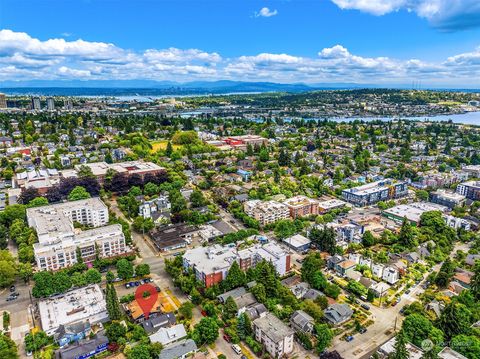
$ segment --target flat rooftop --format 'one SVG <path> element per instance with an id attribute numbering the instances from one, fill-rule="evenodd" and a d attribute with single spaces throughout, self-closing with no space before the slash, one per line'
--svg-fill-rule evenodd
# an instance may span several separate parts
<path id="1" fill-rule="evenodd" d="M 263 333 L 270 338 L 273 342 L 277 343 L 281 341 L 286 337 L 294 334 L 294 331 L 274 315 L 271 313 L 267 313 L 265 316 L 254 320 L 253 323 L 256 327 L 260 328 Z"/>
<path id="2" fill-rule="evenodd" d="M 422 214 L 429 211 L 439 211 L 443 213 L 447 210 L 447 207 L 440 205 L 432 203 L 426 202 L 419 202 L 415 203 L 395 206 L 391 208 L 384 211 L 385 214 L 388 214 L 403 218 L 406 217 L 409 221 L 419 222 Z"/>
<path id="3" fill-rule="evenodd" d="M 106 303 L 101 288 L 97 284 L 73 290 L 63 294 L 49 298 L 40 300 L 38 305 L 43 331 L 50 332 L 56 330 L 59 326 L 87 320 L 104 312 L 106 316 Z"/>

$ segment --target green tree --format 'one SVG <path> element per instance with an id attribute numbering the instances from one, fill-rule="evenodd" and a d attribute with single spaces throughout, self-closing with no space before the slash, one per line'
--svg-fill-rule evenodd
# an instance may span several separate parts
<path id="1" fill-rule="evenodd" d="M 2 333 L 0 333 L 0 358 L 5 359 L 17 359 L 19 358 L 16 345 L 9 337 Z"/>
<path id="2" fill-rule="evenodd" d="M 412 247 L 414 243 L 414 234 L 413 229 L 406 217 L 403 220 L 398 239 L 401 244 L 408 248 Z"/>
<path id="3" fill-rule="evenodd" d="M 106 274 L 106 280 L 108 283 L 112 283 L 115 279 L 115 275 L 112 271 L 108 271 Z"/>
<path id="4" fill-rule="evenodd" d="M 469 335 L 463 335 L 463 334 L 454 337 L 450 343 L 451 348 L 456 351 L 468 358 L 480 358 L 480 340 L 477 336 Z"/>
<path id="5" fill-rule="evenodd" d="M 407 341 L 405 336 L 403 332 L 401 330 L 397 335 L 394 347 L 394 351 L 389 357 L 389 358 L 394 359 L 409 359 L 409 354 L 406 347 Z"/>
<path id="6" fill-rule="evenodd" d="M 195 326 L 192 334 L 192 338 L 193 338 L 199 347 L 206 344 L 211 344 L 215 342 L 218 337 L 219 333 L 219 328 L 216 319 L 211 317 L 204 317 Z"/>
<path id="7" fill-rule="evenodd" d="M 244 272 L 240 269 L 240 267 L 236 261 L 234 261 L 231 266 L 224 281 L 222 282 L 222 286 L 226 291 L 245 285 L 246 281 L 246 276 Z"/>
<path id="8" fill-rule="evenodd" d="M 165 155 L 168 157 L 170 157 L 172 155 L 173 151 L 173 147 L 171 141 L 168 141 L 165 151 Z"/>
<path id="9" fill-rule="evenodd" d="M 310 299 L 308 299 L 301 303 L 301 308 L 315 320 L 316 322 L 320 322 L 323 318 L 323 311 L 320 305 Z"/>
<path id="10" fill-rule="evenodd" d="M 116 291 L 114 286 L 111 282 L 110 284 L 107 284 L 106 291 L 106 299 L 105 297 L 107 311 L 111 320 L 120 320 L 122 316 L 122 311 L 121 311 Z"/>
<path id="11" fill-rule="evenodd" d="M 120 278 L 124 280 L 132 278 L 134 274 L 134 270 L 133 266 L 129 260 L 128 262 L 128 260 L 124 258 L 117 261 L 116 265 L 117 273 Z"/>
<path id="12" fill-rule="evenodd" d="M 327 324 L 318 324 L 316 325 L 315 326 L 315 330 L 317 341 L 316 351 L 319 353 L 323 352 L 324 350 L 330 346 L 333 339 L 333 332 L 329 327 Z"/>
<path id="13" fill-rule="evenodd" d="M 44 206 L 49 204 L 48 199 L 44 197 L 37 197 L 33 199 L 26 205 L 30 208 L 35 207 L 37 207 Z"/>
<path id="14" fill-rule="evenodd" d="M 264 285 L 260 283 L 258 283 L 253 287 L 251 289 L 251 293 L 254 295 L 258 302 L 263 303 L 265 303 L 267 299 L 266 291 Z"/>
<path id="15" fill-rule="evenodd" d="M 247 313 L 243 313 L 238 317 L 237 326 L 237 331 L 238 335 L 241 340 L 245 340 L 245 338 L 251 335 L 252 335 L 252 326 L 250 318 L 245 314 Z"/>
<path id="16" fill-rule="evenodd" d="M 150 274 L 150 268 L 149 264 L 145 263 L 141 263 L 136 266 L 135 271 L 136 276 L 144 277 Z"/>
<path id="17" fill-rule="evenodd" d="M 472 276 L 470 285 L 471 291 L 474 296 L 477 300 L 480 300 L 480 261 L 476 260 L 478 261 L 475 261 L 474 270 L 474 275 Z"/>
<path id="18" fill-rule="evenodd" d="M 81 186 L 75 186 L 77 187 L 73 188 L 71 192 L 69 193 L 68 198 L 69 201 L 74 201 L 86 199 L 90 198 L 91 196 L 89 192 L 87 192 L 85 188 Z"/>
<path id="19" fill-rule="evenodd" d="M 97 269 L 91 268 L 86 271 L 85 276 L 87 283 L 91 284 L 95 283 L 99 283 L 102 281 L 102 277 L 100 273 Z"/>
<path id="20" fill-rule="evenodd" d="M 25 283 L 28 283 L 33 276 L 33 269 L 31 263 L 20 263 L 17 265 L 18 275 Z"/>
<path id="21" fill-rule="evenodd" d="M 44 331 L 38 331 L 38 332 L 26 335 L 24 339 L 25 345 L 26 350 L 32 352 L 36 352 L 40 350 L 42 348 L 50 343 L 51 339 Z"/>
<path id="22" fill-rule="evenodd" d="M 438 325 L 445 335 L 446 339 L 450 340 L 454 336 L 468 333 L 469 329 L 471 325 L 472 314 L 470 310 L 463 304 L 454 302 L 447 304 L 438 321 Z"/>
<path id="23" fill-rule="evenodd" d="M 375 239 L 371 232 L 369 231 L 365 231 L 362 237 L 362 243 L 364 246 L 365 247 L 370 247 L 375 244 Z"/>
<path id="24" fill-rule="evenodd" d="M 277 238 L 282 239 L 284 239 L 292 236 L 297 233 L 297 228 L 294 222 L 290 220 L 279 220 L 275 225 L 274 232 Z"/>
<path id="25" fill-rule="evenodd" d="M 112 321 L 106 330 L 106 335 L 108 338 L 110 342 L 112 342 L 117 343 L 121 338 L 125 338 L 126 333 L 126 329 L 124 325 L 117 321 Z"/>
<path id="26" fill-rule="evenodd" d="M 328 252 L 329 254 L 334 255 L 336 252 L 336 235 L 334 229 L 329 227 L 325 228 L 319 228 L 316 226 L 311 229 L 309 236 L 312 242 L 316 245 L 319 250 Z"/>
<path id="27" fill-rule="evenodd" d="M 178 310 L 181 315 L 186 319 L 189 320 L 192 318 L 193 312 L 194 304 L 188 301 L 184 303 L 183 303 Z"/>
<path id="28" fill-rule="evenodd" d="M 226 321 L 234 318 L 237 316 L 238 308 L 234 300 L 230 295 L 226 300 L 224 305 L 223 308 L 223 319 Z"/>
<path id="29" fill-rule="evenodd" d="M 9 250 L 0 250 L 0 288 L 6 287 L 11 285 L 14 281 L 17 273 L 15 264 L 14 259 L 8 251 Z"/>

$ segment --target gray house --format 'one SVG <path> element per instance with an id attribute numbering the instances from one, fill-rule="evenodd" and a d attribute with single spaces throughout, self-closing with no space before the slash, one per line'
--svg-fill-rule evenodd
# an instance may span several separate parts
<path id="1" fill-rule="evenodd" d="M 349 320 L 353 314 L 353 310 L 346 304 L 333 304 L 327 308 L 324 312 L 324 316 L 326 320 L 335 326 L 339 325 Z"/>
<path id="2" fill-rule="evenodd" d="M 314 323 L 314 319 L 309 315 L 305 312 L 301 310 L 296 310 L 292 315 L 290 319 L 290 323 L 292 328 L 297 332 L 310 333 L 313 331 Z"/>

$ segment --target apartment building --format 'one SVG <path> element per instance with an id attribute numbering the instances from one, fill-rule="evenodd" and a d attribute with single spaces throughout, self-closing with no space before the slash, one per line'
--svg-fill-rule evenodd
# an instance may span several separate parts
<path id="1" fill-rule="evenodd" d="M 456 193 L 466 197 L 467 198 L 473 200 L 479 200 L 480 198 L 480 181 L 467 181 L 469 182 L 464 182 L 458 185 L 456 189 Z"/>
<path id="2" fill-rule="evenodd" d="M 290 210 L 288 206 L 282 203 L 274 201 L 268 201 L 252 200 L 244 203 L 244 210 L 247 215 L 259 221 L 262 226 L 281 220 L 290 218 Z"/>
<path id="3" fill-rule="evenodd" d="M 406 196 L 408 193 L 408 188 L 407 183 L 403 181 L 397 182 L 392 179 L 385 179 L 373 182 L 360 186 L 348 189 L 342 190 L 342 197 L 348 202 L 361 207 L 375 204 L 381 201 L 386 201 L 392 199 L 400 198 Z"/>
<path id="4" fill-rule="evenodd" d="M 209 247 L 198 247 L 186 251 L 183 256 L 183 265 L 185 269 L 192 269 L 198 280 L 203 282 L 207 288 L 224 280 L 233 262 L 237 262 L 244 271 L 249 268 L 254 267 L 262 260 L 266 260 L 272 263 L 279 275 L 283 275 L 291 269 L 291 256 L 275 243 L 270 242 L 263 245 L 259 244 L 239 251 L 234 247 L 228 246 L 221 246 L 217 244 Z"/>
<path id="5" fill-rule="evenodd" d="M 291 256 L 279 246 L 273 242 L 262 245 L 258 245 L 238 251 L 239 264 L 242 270 L 246 271 L 249 267 L 254 267 L 263 260 L 271 262 L 280 276 L 284 275 L 291 269 Z"/>
<path id="6" fill-rule="evenodd" d="M 435 191 L 430 194 L 430 198 L 431 202 L 442 205 L 448 207 L 452 209 L 457 206 L 462 206 L 465 202 L 466 197 L 458 193 L 448 191 L 446 190 L 440 189 Z"/>
<path id="7" fill-rule="evenodd" d="M 98 197 L 89 199 L 27 209 L 27 217 L 28 225 L 36 230 L 39 242 L 34 244 L 34 252 L 38 270 L 56 270 L 70 266 L 78 262 L 77 247 L 80 251 L 83 261 L 87 263 L 94 261 L 97 254 L 102 258 L 114 257 L 128 252 L 121 224 L 108 225 L 108 208 Z M 74 227 L 74 222 L 94 228 L 83 231 Z"/>
<path id="8" fill-rule="evenodd" d="M 6 109 L 7 107 L 6 95 L 2 93 L 0 93 L 0 109 Z"/>
<path id="9" fill-rule="evenodd" d="M 286 325 L 272 313 L 268 313 L 264 316 L 256 319 L 252 322 L 256 340 L 264 345 L 266 351 L 274 358 L 279 358 L 289 354 L 293 351 L 294 330 Z"/>
<path id="10" fill-rule="evenodd" d="M 290 217 L 294 219 L 300 217 L 312 215 L 318 215 L 319 211 L 319 205 L 318 201 L 314 200 L 302 195 L 299 195 L 286 200 L 287 201 L 282 202 L 289 208 Z"/>

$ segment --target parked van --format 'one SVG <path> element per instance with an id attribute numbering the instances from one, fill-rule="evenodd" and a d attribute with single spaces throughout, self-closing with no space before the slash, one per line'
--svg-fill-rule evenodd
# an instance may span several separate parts
<path id="1" fill-rule="evenodd" d="M 242 351 L 239 345 L 235 344 L 234 344 L 231 346 L 234 351 L 236 354 L 241 355 L 242 353 Z"/>

